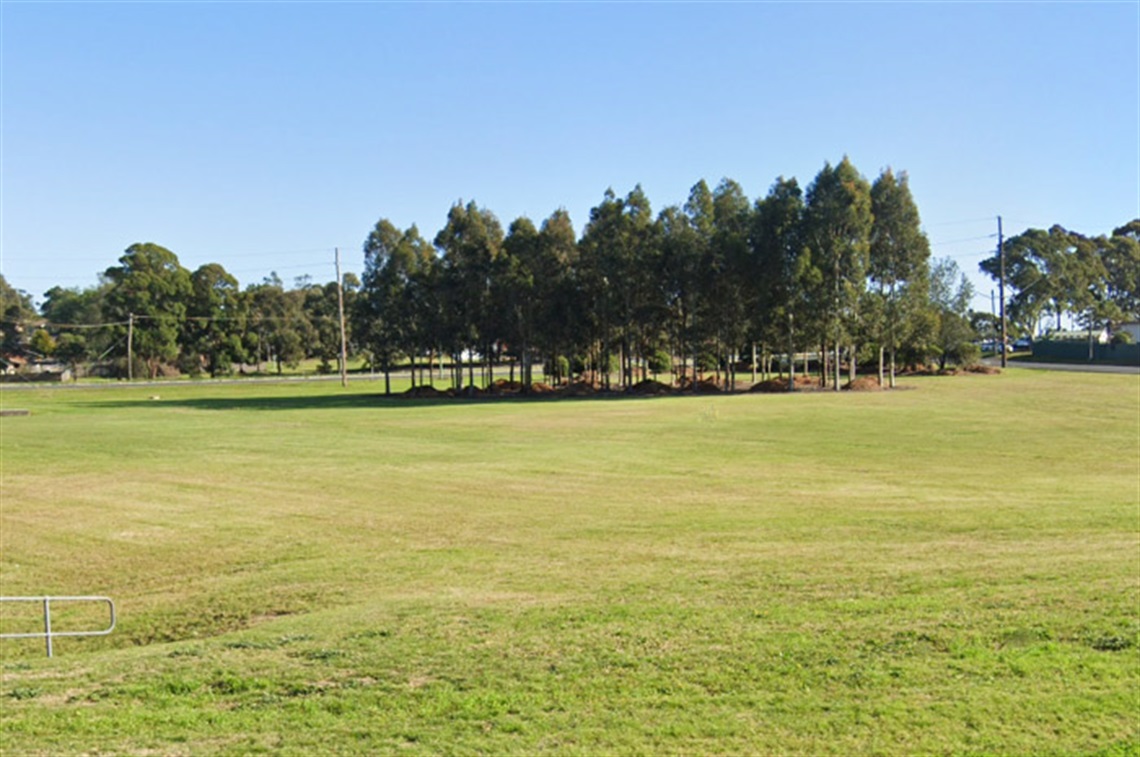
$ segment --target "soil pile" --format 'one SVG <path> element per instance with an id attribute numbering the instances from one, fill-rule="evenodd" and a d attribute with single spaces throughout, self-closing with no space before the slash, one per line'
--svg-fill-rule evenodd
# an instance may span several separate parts
<path id="1" fill-rule="evenodd" d="M 428 384 L 410 388 L 402 394 L 407 398 L 415 398 L 419 399 L 426 398 L 438 398 L 446 395 Z"/>
<path id="2" fill-rule="evenodd" d="M 789 387 L 789 380 L 786 376 L 766 380 L 753 385 L 749 391 L 760 393 L 772 393 L 787 392 Z M 795 390 L 800 391 L 807 391 L 818 390 L 820 386 L 818 378 L 798 374 L 795 378 Z"/>
<path id="3" fill-rule="evenodd" d="M 698 380 L 695 387 L 695 392 L 701 394 L 721 393 L 723 390 L 719 382 L 714 378 L 709 377 Z M 694 390 L 693 380 L 689 377 L 682 377 L 679 382 L 679 390 L 682 392 L 688 392 L 692 393 Z"/>
<path id="4" fill-rule="evenodd" d="M 599 387 L 593 383 L 583 381 L 579 381 L 570 384 L 562 390 L 565 395 L 570 396 L 591 396 L 598 393 Z"/>
<path id="5" fill-rule="evenodd" d="M 510 381 L 503 379 L 497 380 L 486 390 L 488 394 L 495 395 L 510 395 L 522 393 L 522 383 L 515 381 Z"/>
<path id="6" fill-rule="evenodd" d="M 879 383 L 878 378 L 874 376 L 861 376 L 843 386 L 843 389 L 851 391 L 881 391 L 882 387 Z"/>
<path id="7" fill-rule="evenodd" d="M 630 393 L 635 395 L 646 396 L 658 396 L 672 393 L 672 388 L 664 383 L 650 379 L 646 379 L 634 385 L 630 389 Z"/>

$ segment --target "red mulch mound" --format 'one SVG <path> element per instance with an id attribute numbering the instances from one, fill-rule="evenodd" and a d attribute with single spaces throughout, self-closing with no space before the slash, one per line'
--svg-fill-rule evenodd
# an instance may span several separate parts
<path id="1" fill-rule="evenodd" d="M 855 391 L 881 391 L 883 387 L 879 383 L 878 378 L 874 376 L 865 376 L 861 377 L 857 377 L 853 382 L 849 382 L 842 387 L 846 390 Z"/>
<path id="2" fill-rule="evenodd" d="M 593 384 L 583 381 L 579 381 L 570 384 L 563 389 L 564 393 L 569 396 L 588 396 L 596 394 L 600 389 Z"/>
<path id="3" fill-rule="evenodd" d="M 486 392 L 493 395 L 514 394 L 522 393 L 522 383 L 515 381 L 510 381 L 503 379 L 498 379 L 491 386 L 487 388 Z"/>
<path id="4" fill-rule="evenodd" d="M 766 380 L 755 384 L 750 388 L 749 392 L 766 393 L 788 392 L 788 377 L 782 377 Z M 797 375 L 795 379 L 795 387 L 797 391 L 804 390 L 804 391 L 817 390 L 821 387 L 818 378 L 804 375 Z"/>
<path id="5" fill-rule="evenodd" d="M 715 378 L 703 378 L 696 382 L 696 393 L 702 394 L 707 393 L 720 393 L 724 390 Z M 679 382 L 679 390 L 682 392 L 693 392 L 693 380 L 687 376 L 681 378 Z"/>

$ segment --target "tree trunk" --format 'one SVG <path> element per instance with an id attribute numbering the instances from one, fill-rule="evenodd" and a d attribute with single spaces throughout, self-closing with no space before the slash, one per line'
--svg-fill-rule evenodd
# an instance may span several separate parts
<path id="1" fill-rule="evenodd" d="M 840 379 L 841 375 L 840 358 L 840 346 L 838 338 L 834 346 L 834 363 L 833 368 L 834 382 L 833 391 L 840 392 Z"/>
<path id="2" fill-rule="evenodd" d="M 820 349 L 820 387 L 826 388 L 830 385 L 832 367 L 831 362 L 832 356 L 826 341 L 822 341 Z"/>
<path id="3" fill-rule="evenodd" d="M 788 391 L 795 391 L 795 358 L 796 360 L 794 329 L 790 321 L 789 326 L 788 361 L 789 373 L 789 378 Z"/>
<path id="4" fill-rule="evenodd" d="M 880 387 L 884 386 L 884 363 L 885 347 L 880 343 L 878 351 L 878 382 Z"/>

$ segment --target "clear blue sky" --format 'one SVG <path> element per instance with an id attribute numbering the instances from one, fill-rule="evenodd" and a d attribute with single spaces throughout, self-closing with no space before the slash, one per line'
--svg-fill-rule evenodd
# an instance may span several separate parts
<path id="1" fill-rule="evenodd" d="M 886 166 L 907 172 L 936 256 L 953 256 L 979 286 L 978 309 L 988 309 L 991 283 L 976 273 L 977 262 L 995 247 L 996 215 L 1004 216 L 1006 235 L 1055 223 L 1089 234 L 1106 233 L 1140 214 L 1140 3 L 274 3 L 20 3 L 0 1 L 1 271 L 11 284 L 39 298 L 51 285 L 88 286 L 134 242 L 152 241 L 173 250 L 187 268 L 219 261 L 246 286 L 276 270 L 287 283 L 305 273 L 322 282 L 333 280 L 333 247 L 341 247 L 345 271 L 361 271 L 361 242 L 381 216 L 434 237 L 455 200 L 476 200 L 508 224 L 520 214 L 539 221 L 564 206 L 580 230 L 608 186 L 623 195 L 640 181 L 657 211 L 684 200 L 695 181 L 734 178 L 756 200 L 783 174 L 806 186 L 823 165 L 846 156 L 871 180 Z"/>

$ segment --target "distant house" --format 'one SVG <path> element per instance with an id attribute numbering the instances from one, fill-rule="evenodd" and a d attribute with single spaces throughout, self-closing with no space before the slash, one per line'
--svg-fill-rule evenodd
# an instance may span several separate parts
<path id="1" fill-rule="evenodd" d="M 1077 330 L 1058 330 L 1049 333 L 1040 339 L 1046 341 L 1071 342 L 1088 342 L 1090 339 L 1090 331 L 1086 329 L 1081 329 Z M 1091 336 L 1092 341 L 1099 344 L 1108 344 L 1111 338 L 1108 328 L 1092 329 Z"/>
<path id="2" fill-rule="evenodd" d="M 64 365 L 55 361 L 39 360 L 30 361 L 20 356 L 10 356 L 0 359 L 0 381 L 11 382 L 63 382 L 70 381 L 73 375 L 71 369 Z"/>
<path id="3" fill-rule="evenodd" d="M 25 368 L 27 364 L 27 359 L 21 356 L 7 356 L 0 359 L 0 369 L 4 375 L 13 375 Z"/>
<path id="4" fill-rule="evenodd" d="M 1140 322 L 1134 321 L 1117 324 L 1113 327 L 1113 333 L 1129 333 L 1132 339 L 1132 343 L 1136 344 L 1140 344 Z"/>

